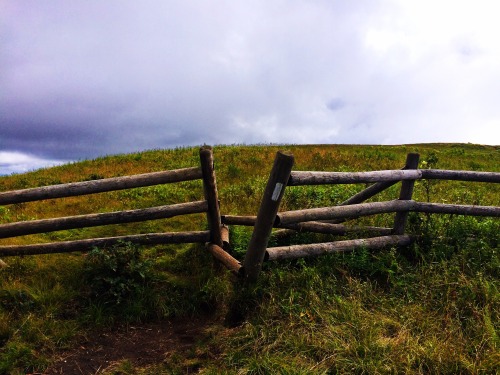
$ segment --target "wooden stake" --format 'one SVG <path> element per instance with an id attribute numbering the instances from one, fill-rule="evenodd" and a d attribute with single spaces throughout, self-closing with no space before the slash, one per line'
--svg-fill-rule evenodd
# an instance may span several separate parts
<path id="1" fill-rule="evenodd" d="M 200 149 L 200 159 L 203 178 L 203 182 L 205 198 L 208 204 L 207 218 L 211 234 L 211 242 L 223 248 L 223 241 L 221 235 L 221 218 L 218 197 L 212 148 L 208 146 L 205 146 Z"/>
<path id="2" fill-rule="evenodd" d="M 264 193 L 261 203 L 252 235 L 244 261 L 243 265 L 246 280 L 252 282 L 256 281 L 261 270 L 268 243 L 282 197 L 288 182 L 294 161 L 293 155 L 289 153 L 279 152 L 276 155 L 273 166 Z"/>
<path id="3" fill-rule="evenodd" d="M 408 216 L 408 212 L 398 212 L 395 217 L 393 232 L 394 234 L 399 235 L 404 234 L 406 224 Z M 402 182 L 399 200 L 411 200 L 412 198 L 413 191 L 415 180 L 404 180 Z M 409 153 L 407 156 L 405 168 L 410 170 L 418 168 L 419 158 L 419 154 L 415 153 Z"/>
<path id="4" fill-rule="evenodd" d="M 228 226 L 224 225 L 221 225 L 221 236 L 223 244 L 223 249 L 228 252 L 230 252 L 231 246 L 230 248 L 229 230 Z"/>

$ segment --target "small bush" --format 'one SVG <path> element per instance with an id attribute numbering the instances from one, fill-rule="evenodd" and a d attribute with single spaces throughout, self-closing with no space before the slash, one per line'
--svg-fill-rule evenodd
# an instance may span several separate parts
<path id="1" fill-rule="evenodd" d="M 152 262 L 142 258 L 138 247 L 130 243 L 121 243 L 108 249 L 94 248 L 87 256 L 85 261 L 84 274 L 85 282 L 89 286 L 91 299 L 109 305 L 121 305 L 125 300 L 141 293 L 152 275 Z"/>

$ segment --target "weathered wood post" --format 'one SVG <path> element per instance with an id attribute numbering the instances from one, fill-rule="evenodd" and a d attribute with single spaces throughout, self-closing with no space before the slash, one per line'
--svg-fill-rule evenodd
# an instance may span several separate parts
<path id="1" fill-rule="evenodd" d="M 223 244 L 223 248 L 226 252 L 231 253 L 230 241 L 229 236 L 229 228 L 227 225 L 223 224 L 221 226 L 221 237 Z"/>
<path id="2" fill-rule="evenodd" d="M 208 206 L 207 216 L 210 232 L 210 242 L 217 245 L 222 248 L 223 246 L 223 242 L 221 234 L 221 219 L 216 181 L 212 148 L 209 146 L 204 146 L 200 148 L 200 158 L 203 181 L 204 193 Z"/>
<path id="3" fill-rule="evenodd" d="M 294 158 L 291 153 L 283 152 L 277 152 L 274 162 L 263 196 L 252 235 L 244 261 L 243 266 L 245 279 L 251 282 L 256 281 L 261 270 L 266 251 L 267 246 L 284 191 L 287 185 L 294 162 Z"/>
<path id="4" fill-rule="evenodd" d="M 409 212 L 405 211 L 403 212 L 397 212 L 395 218 L 393 233 L 397 235 L 401 235 L 404 234 L 406 224 Z M 411 200 L 414 188 L 415 180 L 403 180 L 402 183 L 400 193 L 399 200 Z M 407 156 L 405 168 L 403 169 L 418 169 L 419 158 L 419 154 L 415 153 L 409 153 Z"/>

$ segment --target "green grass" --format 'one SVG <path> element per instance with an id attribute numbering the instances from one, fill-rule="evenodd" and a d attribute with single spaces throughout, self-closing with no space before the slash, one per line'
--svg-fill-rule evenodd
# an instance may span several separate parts
<path id="1" fill-rule="evenodd" d="M 500 366 L 500 223 L 498 219 L 412 214 L 408 226 L 409 232 L 423 236 L 409 249 L 369 252 L 362 249 L 353 253 L 266 264 L 257 285 L 239 285 L 228 273 L 213 267 L 211 258 L 200 245 L 153 246 L 142 249 L 128 274 L 113 274 L 114 260 L 107 258 L 91 258 L 84 254 L 47 255 L 4 259 L 10 266 L 0 271 L 0 374 L 42 372 L 62 350 L 71 348 L 88 329 L 120 323 L 213 315 L 217 318 L 193 351 L 177 353 L 167 361 L 141 369 L 124 360 L 108 373 L 153 374 L 187 373 L 194 366 L 203 374 L 269 374 L 390 374 L 395 373 L 494 374 Z M 433 144 L 402 146 L 221 146 L 213 148 L 222 214 L 256 215 L 276 150 L 290 150 L 295 156 L 295 170 L 357 171 L 402 168 L 407 152 L 420 152 L 422 167 L 500 172 L 500 148 L 465 144 Z M 105 157 L 17 175 L 0 177 L 0 191 L 194 166 L 199 165 L 197 148 L 181 148 Z M 0 207 L 0 222 L 6 222 L 145 207 L 200 199 L 203 195 L 201 181 L 183 183 Z M 197 230 L 206 226 L 203 214 L 191 216 L 118 226 L 108 226 L 50 233 L 2 240 L 1 244 L 18 244 L 157 231 Z M 465 204 L 500 205 L 500 185 L 443 181 L 417 181 L 414 194 L 416 200 Z M 289 187 L 282 202 L 282 210 L 330 205 L 341 202 L 365 186 L 342 185 L 330 187 Z M 231 240 L 236 256 L 242 259 L 250 234 L 249 228 L 231 227 Z M 382 215 L 359 220 L 363 225 L 392 226 L 393 215 Z M 298 243 L 332 239 L 328 236 L 300 235 L 272 243 Z M 397 198 L 399 186 L 395 186 L 381 194 L 376 200 Z M 106 295 L 97 292 L 104 286 L 113 292 Z"/>

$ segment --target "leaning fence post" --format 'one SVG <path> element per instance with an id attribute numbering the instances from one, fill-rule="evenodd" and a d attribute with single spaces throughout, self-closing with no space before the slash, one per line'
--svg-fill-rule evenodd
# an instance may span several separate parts
<path id="1" fill-rule="evenodd" d="M 294 158 L 291 153 L 281 152 L 277 152 L 272 169 L 265 189 L 250 242 L 248 248 L 243 265 L 245 278 L 252 282 L 256 280 L 261 270 L 267 246 L 283 194 L 288 182 L 294 162 Z"/>
<path id="2" fill-rule="evenodd" d="M 200 159 L 203 178 L 204 195 L 208 205 L 207 217 L 210 231 L 210 242 L 215 244 L 222 248 L 223 246 L 223 242 L 221 234 L 221 218 L 218 197 L 214 166 L 214 162 L 212 148 L 208 146 L 200 147 Z"/>
<path id="3" fill-rule="evenodd" d="M 404 234 L 406 224 L 409 212 L 405 211 L 403 212 L 397 212 L 395 218 L 393 233 L 397 235 L 401 235 Z M 411 200 L 414 188 L 415 180 L 403 180 L 402 183 L 400 193 L 399 200 Z M 419 157 L 419 153 L 408 153 L 406 161 L 405 169 L 418 169 Z"/>

